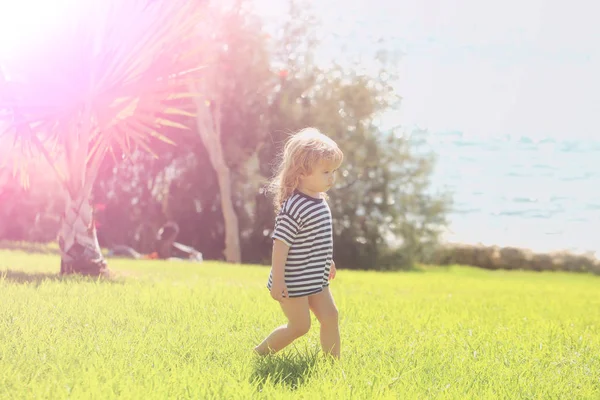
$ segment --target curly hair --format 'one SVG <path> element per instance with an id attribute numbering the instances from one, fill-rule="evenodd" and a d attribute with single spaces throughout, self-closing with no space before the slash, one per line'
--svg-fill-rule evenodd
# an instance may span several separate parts
<path id="1" fill-rule="evenodd" d="M 310 174 L 315 166 L 321 162 L 330 162 L 337 165 L 341 164 L 343 157 L 343 153 L 335 142 L 315 128 L 305 128 L 290 137 L 284 147 L 283 151 L 280 155 L 278 165 L 275 176 L 271 181 L 268 188 L 274 197 L 274 204 L 276 211 L 279 211 L 284 202 L 292 195 L 294 191 L 299 185 L 301 175 L 305 175 Z"/>

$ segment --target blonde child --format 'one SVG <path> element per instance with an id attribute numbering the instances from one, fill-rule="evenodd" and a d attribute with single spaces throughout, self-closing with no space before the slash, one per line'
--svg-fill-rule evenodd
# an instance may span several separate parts
<path id="1" fill-rule="evenodd" d="M 314 313 L 320 324 L 320 338 L 323 351 L 336 358 L 340 358 L 340 337 L 338 321 L 338 311 L 329 288 L 329 280 L 335 277 L 336 271 L 333 259 L 332 218 L 325 193 L 334 185 L 336 172 L 343 159 L 343 154 L 335 142 L 315 129 L 307 128 L 290 137 L 285 146 L 278 172 L 271 184 L 277 214 L 273 236 L 272 267 L 267 286 L 273 299 L 279 302 L 289 323 L 275 329 L 255 350 L 260 356 L 277 352 L 308 332 L 310 328 L 310 309 Z"/>

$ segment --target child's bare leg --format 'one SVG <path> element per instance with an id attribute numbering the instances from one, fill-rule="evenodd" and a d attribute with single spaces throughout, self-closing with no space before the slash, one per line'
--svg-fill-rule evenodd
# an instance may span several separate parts
<path id="1" fill-rule="evenodd" d="M 338 310 L 336 306 L 332 294 L 327 286 L 323 291 L 315 295 L 309 296 L 308 300 L 310 308 L 320 322 L 320 338 L 323 351 L 327 354 L 339 359 L 341 348 L 341 343 L 338 319 Z"/>
<path id="2" fill-rule="evenodd" d="M 310 328 L 310 316 L 308 298 L 304 297 L 284 299 L 280 304 L 283 311 L 288 319 L 288 323 L 277 328 L 259 345 L 254 349 L 258 354 L 263 355 L 277 352 L 308 332 Z"/>

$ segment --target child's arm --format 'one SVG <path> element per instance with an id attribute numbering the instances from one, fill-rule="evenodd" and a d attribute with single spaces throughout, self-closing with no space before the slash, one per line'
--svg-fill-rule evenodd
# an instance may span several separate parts
<path id="1" fill-rule="evenodd" d="M 282 302 L 283 297 L 288 298 L 288 291 L 285 282 L 285 265 L 289 249 L 289 248 L 283 241 L 276 239 L 273 242 L 272 267 L 272 277 L 271 296 L 276 300 Z"/>
<path id="2" fill-rule="evenodd" d="M 329 277 L 330 279 L 334 279 L 336 275 L 336 269 L 335 262 L 332 260 Z"/>

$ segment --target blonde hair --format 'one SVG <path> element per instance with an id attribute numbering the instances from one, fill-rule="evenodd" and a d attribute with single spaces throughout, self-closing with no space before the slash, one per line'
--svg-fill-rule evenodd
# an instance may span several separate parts
<path id="1" fill-rule="evenodd" d="M 343 153 L 335 142 L 315 128 L 305 128 L 290 137 L 286 143 L 280 157 L 276 173 L 269 186 L 269 190 L 274 196 L 274 205 L 276 210 L 279 211 L 284 202 L 291 196 L 300 183 L 300 176 L 310 174 L 315 166 L 321 162 L 330 162 L 336 166 L 340 165 L 343 159 Z"/>

